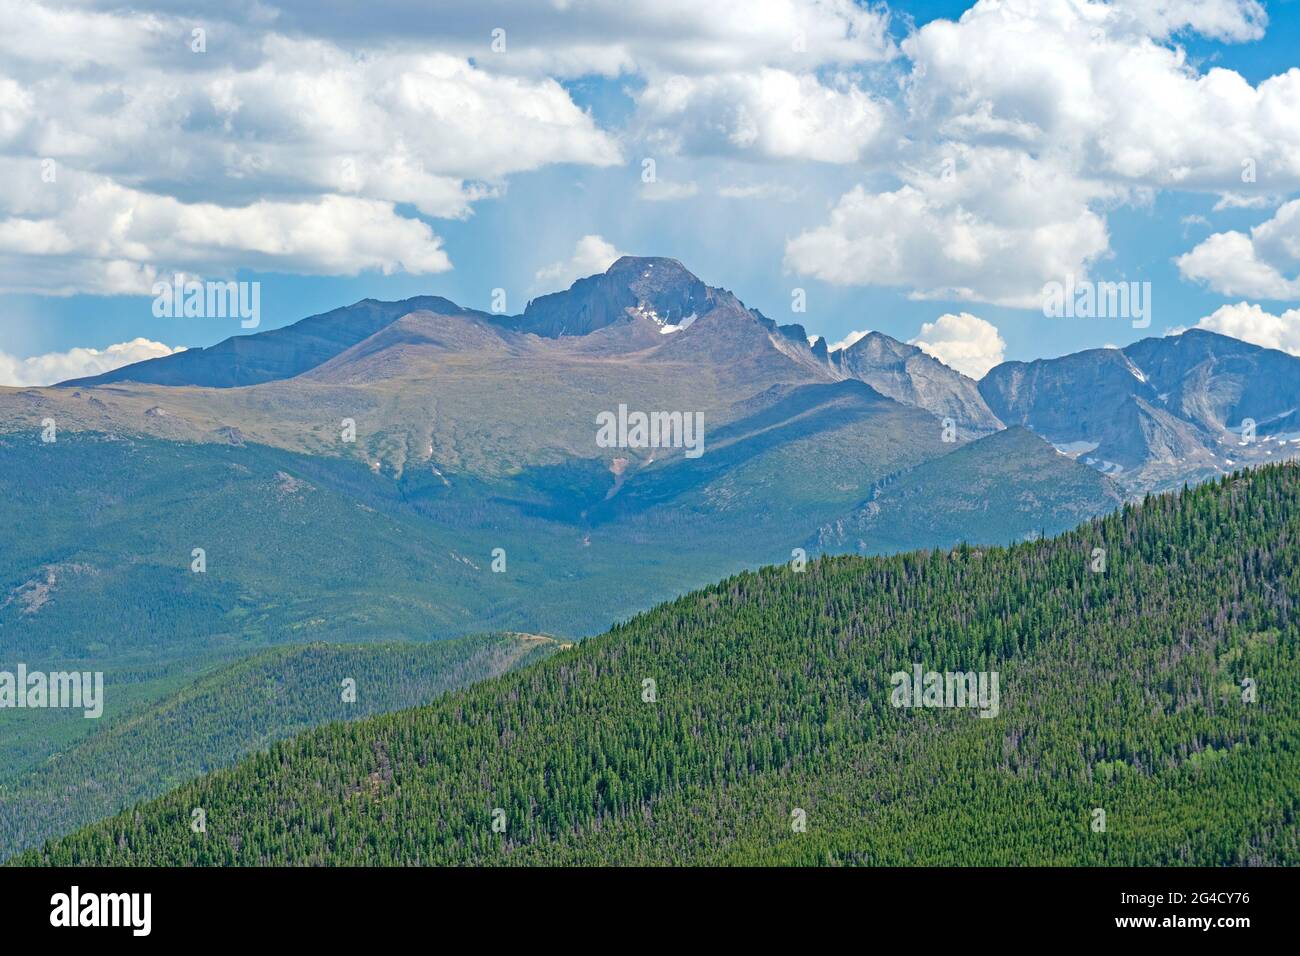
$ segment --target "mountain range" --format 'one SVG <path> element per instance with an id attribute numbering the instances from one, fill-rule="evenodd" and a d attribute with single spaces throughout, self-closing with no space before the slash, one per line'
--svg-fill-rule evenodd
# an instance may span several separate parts
<path id="1" fill-rule="evenodd" d="M 108 646 L 134 660 L 281 640 L 443 637 L 495 629 L 580 635 L 728 573 L 808 552 L 843 550 L 872 553 L 974 540 L 1004 542 L 1058 531 L 1118 505 L 1128 490 L 1103 473 L 1062 456 L 1029 428 L 1005 430 L 974 382 L 915 347 L 876 332 L 832 353 L 797 324 L 779 325 L 726 290 L 707 286 L 673 259 L 625 257 L 565 291 L 535 299 L 520 316 L 491 315 L 428 296 L 391 304 L 368 300 L 275 329 L 52 387 L 0 390 L 0 449 L 6 494 L 0 510 L 18 531 L 19 544 L 0 558 L 0 631 L 11 654 L 28 647 L 78 660 Z M 596 422 L 621 408 L 701 418 L 703 455 L 679 447 L 601 447 Z M 114 618 L 140 636 L 87 634 L 85 622 Z M 190 574 L 191 551 L 207 547 L 207 574 Z M 43 422 L 57 422 L 57 442 L 41 441 Z"/>
<path id="2" fill-rule="evenodd" d="M 605 272 L 530 302 L 522 315 L 491 315 L 430 295 L 390 303 L 367 300 L 280 328 L 62 383 L 81 404 L 50 390 L 25 390 L 15 395 L 36 411 L 62 411 L 75 428 L 119 429 L 187 440 L 247 440 L 314 453 L 347 453 L 324 434 L 326 409 L 357 420 L 368 462 L 400 476 L 410 463 L 488 474 L 595 457 L 590 419 L 619 400 L 704 412 L 712 427 L 733 422 L 752 399 L 773 387 L 861 382 L 887 398 L 953 422 L 963 443 L 1015 424 L 1029 429 L 1067 455 L 1108 475 L 1130 496 L 1228 472 L 1239 463 L 1277 459 L 1300 437 L 1300 359 L 1203 330 L 1031 362 L 1003 362 L 977 383 L 918 348 L 875 331 L 834 352 L 798 324 L 780 325 L 723 289 L 709 287 L 673 259 L 622 257 Z M 1243 421 L 1256 422 L 1253 441 L 1243 441 Z M 633 452 L 632 470 L 646 463 Z"/>
<path id="3" fill-rule="evenodd" d="M 57 711 L 0 710 L 0 739 L 14 759 L 0 780 L 7 846 L 17 849 L 33 807 L 54 798 L 65 828 L 151 793 L 148 762 L 80 808 L 68 777 L 45 763 L 129 747 L 124 720 L 168 727 L 169 700 L 200 687 L 206 676 L 279 645 L 422 642 L 502 631 L 581 638 L 715 581 L 765 565 L 796 567 L 830 554 L 880 555 L 1037 541 L 1117 510 L 1143 495 L 1293 455 L 1300 360 L 1202 330 L 1032 363 L 1003 363 L 976 383 L 920 349 L 875 331 L 836 351 L 798 324 L 779 324 L 726 290 L 708 286 L 673 259 L 622 257 L 605 272 L 531 302 L 520 316 L 488 314 L 430 295 L 393 303 L 366 300 L 286 326 L 46 388 L 0 389 L 0 522 L 11 531 L 0 557 L 0 668 L 103 670 L 106 680 L 105 726 Z M 698 457 L 682 442 L 601 441 L 600 419 L 632 412 L 703 423 Z M 227 733 L 196 725 L 194 739 L 222 739 L 224 762 L 267 744 L 262 725 L 242 721 Z M 277 735 L 329 718 L 284 713 Z M 181 760 L 178 774 L 208 769 Z"/>
<path id="4" fill-rule="evenodd" d="M 1006 424 L 1021 424 L 1048 438 L 1061 450 L 1111 475 L 1133 491 L 1166 488 L 1224 473 L 1238 464 L 1293 457 L 1300 434 L 1300 359 L 1197 328 L 1176 335 L 1142 340 L 1123 349 L 1091 350 L 1055 359 L 1005 363 L 992 369 L 978 384 L 983 398 Z M 1246 422 L 1254 422 L 1253 438 Z"/>
<path id="5" fill-rule="evenodd" d="M 833 352 L 798 324 L 780 325 L 727 290 L 707 285 L 674 259 L 622 257 L 605 272 L 531 301 L 521 315 L 492 315 L 429 295 L 392 303 L 367 300 L 295 323 L 50 387 L 0 390 L 0 447 L 7 493 L 0 507 L 20 536 L 0 561 L 0 628 L 11 653 L 28 646 L 75 658 L 134 639 L 83 634 L 77 622 L 110 618 L 164 625 L 164 635 L 147 642 L 148 659 L 194 647 L 310 639 L 406 639 L 414 629 L 438 638 L 493 629 L 580 635 L 729 573 L 806 553 L 882 553 L 968 541 L 999 544 L 1059 532 L 1135 497 L 1295 453 L 1300 359 L 1201 330 L 1031 363 L 1007 362 L 975 382 L 916 347 L 874 331 Z M 699 458 L 682 447 L 602 447 L 596 422 L 620 409 L 698 418 L 704 424 Z M 190 554 L 206 544 L 213 555 L 206 578 L 189 573 Z M 57 442 L 39 440 L 49 420 L 57 423 Z"/>

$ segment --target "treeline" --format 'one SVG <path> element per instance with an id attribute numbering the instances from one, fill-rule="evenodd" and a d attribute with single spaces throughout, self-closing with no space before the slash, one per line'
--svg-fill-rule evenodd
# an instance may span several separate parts
<path id="1" fill-rule="evenodd" d="M 920 864 L 1300 864 L 1296 817 L 1300 799 L 1300 658 L 1294 595 L 1300 594 L 1300 468 L 1276 465 L 1128 507 L 1054 539 L 1014 546 L 816 560 L 801 574 L 783 565 L 737 576 L 654 609 L 553 658 L 405 712 L 319 728 L 19 858 L 22 863 L 169 864 L 483 864 L 597 863 Z M 999 673 L 1000 713 L 986 720 L 969 710 L 893 708 L 890 675 L 919 663 L 927 670 Z M 206 811 L 206 833 L 189 828 L 193 808 Z"/>

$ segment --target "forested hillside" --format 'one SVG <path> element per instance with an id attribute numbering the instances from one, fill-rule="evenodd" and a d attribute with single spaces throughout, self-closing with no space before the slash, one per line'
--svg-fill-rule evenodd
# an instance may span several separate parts
<path id="1" fill-rule="evenodd" d="M 1054 539 L 1000 548 L 959 548 L 874 558 L 842 557 L 742 574 L 654 609 L 552 658 L 408 711 L 317 729 L 19 858 L 24 863 L 167 864 L 559 864 L 1300 864 L 1300 657 L 1294 596 L 1300 592 L 1300 467 L 1273 466 L 1132 506 Z M 892 707 L 891 673 L 925 671 L 997 672 L 1001 706 L 987 719 L 970 709 Z M 189 828 L 193 808 L 206 811 L 206 834 Z"/>
<path id="2" fill-rule="evenodd" d="M 561 646 L 555 640 L 540 636 L 502 634 L 414 644 L 324 645 L 289 646 L 263 651 L 217 669 L 161 701 L 136 708 L 118 718 L 106 718 L 102 727 L 25 775 L 0 786 L 0 859 L 123 809 L 308 728 L 333 721 L 356 719 L 428 702 L 441 693 L 501 674 L 514 666 L 541 659 Z"/>

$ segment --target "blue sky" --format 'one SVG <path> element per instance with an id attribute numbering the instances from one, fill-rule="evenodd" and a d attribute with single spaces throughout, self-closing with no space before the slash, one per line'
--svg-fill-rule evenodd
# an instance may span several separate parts
<path id="1" fill-rule="evenodd" d="M 1197 324 L 1300 352 L 1300 165 L 1300 4 L 1199 0 L 1100 3 L 1012 0 L 977 5 L 950 3 L 851 4 L 850 0 L 766 0 L 759 4 L 667 4 L 656 14 L 598 0 L 567 4 L 449 3 L 433 24 L 423 5 L 392 0 L 369 5 L 364 24 L 322 14 L 307 3 L 232 4 L 226 21 L 180 1 L 70 9 L 31 1 L 0 0 L 15 31 L 0 48 L 0 254 L 0 384 L 31 384 L 80 358 L 33 366 L 26 358 L 146 339 L 171 347 L 208 345 L 239 332 L 237 319 L 154 317 L 150 283 L 175 271 L 261 282 L 261 331 L 367 297 L 392 299 L 431 292 L 486 310 L 494 288 L 505 288 L 511 313 L 601 258 L 597 251 L 670 256 L 780 321 L 797 321 L 833 341 L 867 328 L 918 341 L 972 375 L 997 359 L 1028 359 L 1130 341 Z M 1046 319 L 1035 299 L 1044 283 L 1069 275 L 1152 283 L 1152 326 L 1136 330 L 1127 319 Z M 659 188 L 681 198 L 647 198 L 643 159 L 654 158 Z M 340 163 L 361 164 L 361 188 L 339 182 Z M 806 289 L 807 313 L 791 314 L 792 289 Z M 205 50 L 190 51 L 192 24 L 203 24 Z M 41 161 L 57 163 L 57 183 L 41 184 Z M 494 24 L 505 30 L 505 50 L 490 49 Z M 1241 181 L 1243 161 L 1256 163 L 1254 182 Z M 790 52 L 793 23 L 805 48 Z"/>

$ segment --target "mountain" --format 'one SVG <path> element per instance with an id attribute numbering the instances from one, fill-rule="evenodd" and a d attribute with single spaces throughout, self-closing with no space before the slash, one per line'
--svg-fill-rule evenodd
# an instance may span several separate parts
<path id="1" fill-rule="evenodd" d="M 361 613 L 367 622 L 383 619 L 373 637 L 397 637 L 423 602 L 413 597 L 415 581 L 433 579 L 439 600 L 421 623 L 447 634 L 493 626 L 587 634 L 626 613 L 743 567 L 781 558 L 821 524 L 847 512 L 887 475 L 948 454 L 996 423 L 972 382 L 920 352 L 877 333 L 833 357 L 798 324 L 780 325 L 726 290 L 707 286 L 673 259 L 623 257 L 603 273 L 530 303 L 521 317 L 490 316 L 429 297 L 391 304 L 369 302 L 243 339 L 235 353 L 260 359 L 220 369 L 233 353 L 226 343 L 181 363 L 144 362 L 104 385 L 0 391 L 0 438 L 10 449 L 11 479 L 89 454 L 40 506 L 59 518 L 32 530 L 31 545 L 0 564 L 12 594 L 75 553 L 95 574 L 61 577 L 49 609 L 15 619 L 37 640 L 65 648 L 73 631 L 46 630 L 40 623 L 87 611 L 69 589 L 110 604 L 126 578 L 181 574 L 175 556 L 188 554 L 207 527 L 253 528 L 301 568 L 297 580 L 280 591 L 300 599 L 258 602 L 262 581 L 276 578 L 250 536 L 233 535 L 222 577 L 226 590 L 191 627 L 212 636 L 253 629 L 261 639 L 284 639 L 283 628 L 319 621 L 311 596 L 349 562 L 365 563 L 348 534 L 351 495 L 396 524 L 368 542 L 376 566 L 392 562 L 395 599 Z M 560 561 L 602 597 L 575 597 L 566 617 L 513 618 L 540 612 L 515 574 L 487 586 L 460 558 L 478 563 L 496 547 L 546 558 L 518 566 L 544 577 Z M 680 447 L 601 447 L 595 422 L 620 408 L 687 416 L 704 421 L 704 456 L 695 460 Z M 258 489 L 275 485 L 268 471 L 309 483 L 320 506 L 296 518 Z M 149 518 L 150 509 L 172 515 L 166 532 L 138 545 L 147 560 L 114 561 L 112 552 Z M 653 570 L 611 587 L 601 562 L 632 547 Z M 312 631 L 344 626 L 375 599 L 346 585 L 330 589 L 342 613 Z M 136 594 L 174 593 L 168 615 L 193 612 L 188 585 L 176 593 L 136 580 Z M 63 436 L 54 448 L 32 444 L 43 422 L 53 419 Z M 299 528 L 318 513 L 339 515 L 338 531 Z M 287 375 L 238 388 L 210 387 L 202 382 L 248 382 L 255 363 L 260 375 Z M 129 496 L 120 475 L 145 483 L 154 498 Z M 947 416 L 960 422 L 955 442 L 944 441 Z M 688 561 L 665 556 L 685 542 L 692 548 Z M 126 532 L 101 543 L 97 532 L 112 525 Z M 204 372 L 186 384 L 157 385 L 178 380 L 187 369 Z M 92 472 L 101 475 L 101 487 L 79 487 Z M 147 459 L 157 475 L 138 475 Z M 409 519 L 419 534 L 397 529 Z M 220 466 L 201 474 L 200 460 Z"/>
<path id="2" fill-rule="evenodd" d="M 1005 363 L 992 369 L 979 384 L 980 394 L 1002 422 L 1030 428 L 1063 451 L 1115 477 L 1130 494 L 1166 488 L 1219 475 L 1242 463 L 1276 460 L 1295 455 L 1286 445 L 1300 438 L 1300 358 L 1195 328 L 1180 335 L 1146 339 L 1122 349 L 1096 349 L 1054 359 Z M 1244 440 L 1241 426 L 1248 417 L 1258 423 L 1255 441 Z"/>
<path id="3" fill-rule="evenodd" d="M 907 386 L 905 368 L 880 377 L 901 401 L 835 367 L 798 324 L 780 325 L 725 290 L 706 286 L 674 260 L 625 258 L 605 273 L 530 304 L 521 317 L 491 316 L 433 297 L 354 306 L 201 351 L 117 371 L 118 380 L 47 389 L 0 389 L 0 519 L 12 534 L 0 557 L 0 665 L 103 671 L 111 687 L 105 719 L 163 702 L 206 669 L 275 644 L 453 638 L 486 630 L 539 631 L 578 638 L 721 577 L 788 557 L 820 527 L 855 509 L 886 477 L 951 454 L 976 433 L 964 425 L 949 443 L 941 420 L 924 407 L 935 389 Z M 54 752 L 69 753 L 95 736 L 88 721 L 24 710 L 0 712 L 0 741 L 11 756 L 0 782 L 21 777 Z M 606 447 L 599 442 L 596 421 L 622 407 L 703 421 L 699 457 L 680 447 Z M 898 548 L 932 545 L 931 502 L 916 499 L 899 514 Z M 964 380 L 909 352 L 901 361 L 927 382 Z M 959 497 L 965 475 L 943 473 L 934 494 Z M 976 540 L 991 525 L 958 520 L 954 534 Z M 1008 496 L 1033 472 L 1007 463 Z M 1046 511 L 1019 516 L 1036 528 L 1052 523 Z M 57 423 L 57 441 L 41 440 L 48 420 Z M 193 572 L 194 549 L 203 549 L 206 568 Z"/>
<path id="4" fill-rule="evenodd" d="M 1174 337 L 1146 339 L 1127 348 L 1126 353 L 1157 391 L 1157 398 L 1182 418 L 1209 432 L 1239 431 L 1243 419 L 1252 418 L 1257 422 L 1259 435 L 1276 440 L 1300 434 L 1300 360 L 1282 351 L 1265 348 L 1201 329 L 1193 329 Z"/>
<path id="5" fill-rule="evenodd" d="M 402 501 L 400 489 L 358 466 L 251 445 L 195 445 L 89 434 L 69 434 L 50 446 L 28 436 L 0 444 L 6 494 L 0 502 L 0 517 L 14 537 L 0 556 L 0 661 L 111 659 L 117 666 L 154 664 L 200 653 L 223 652 L 286 640 L 395 640 L 472 633 L 474 620 L 490 621 L 492 603 L 508 608 L 527 600 L 518 575 L 492 575 L 484 571 L 492 546 L 472 547 L 473 539 Z M 509 533 L 498 538 L 525 570 L 527 550 Z M 204 551 L 205 571 L 192 572 L 194 549 Z"/>
<path id="6" fill-rule="evenodd" d="M 110 687 L 104 727 L 162 704 L 207 672 L 277 645 L 379 643 L 512 631 L 585 637 L 704 585 L 805 551 L 883 553 L 970 544 L 976 551 L 1068 528 L 1154 486 L 1215 476 L 1232 464 L 1286 454 L 1290 357 L 1200 333 L 999 371 L 978 385 L 917 349 L 876 332 L 834 354 L 797 323 L 780 324 L 726 289 L 708 286 L 674 260 L 624 257 L 604 273 L 532 302 L 519 316 L 488 315 L 436 297 L 355 306 L 65 387 L 0 389 L 0 520 L 11 533 L 0 555 L 0 669 L 19 662 L 45 670 L 102 670 Z M 56 751 L 68 758 L 104 735 L 74 714 L 0 711 L 0 741 L 9 756 L 0 778 L 16 807 L 66 799 L 37 770 Z M 679 426 L 660 443 L 606 439 L 599 421 L 630 412 Z M 1255 407 L 1262 439 L 1239 450 L 1214 429 Z M 207 709 L 191 729 L 200 736 L 220 734 L 224 711 Z M 1079 396 L 1080 382 L 1098 393 L 1091 405 Z M 692 447 L 679 429 L 699 423 Z M 194 549 L 202 549 L 206 567 L 193 571 Z"/>
<path id="7" fill-rule="evenodd" d="M 623 256 L 613 263 L 605 273 L 580 279 L 568 290 L 539 297 L 528 304 L 523 315 L 509 322 L 514 329 L 548 338 L 583 336 L 617 323 L 650 322 L 658 333 L 667 328 L 688 326 L 698 315 L 712 310 L 720 296 L 719 290 L 710 289 L 676 260 L 667 258 Z"/>
<path id="8" fill-rule="evenodd" d="M 411 396 L 412 409 L 386 392 L 399 382 L 421 381 L 431 390 L 448 370 L 482 413 L 481 391 L 501 388 L 506 375 L 541 378 L 554 387 L 545 396 L 564 412 L 572 411 L 571 395 L 617 394 L 642 384 L 709 413 L 778 384 L 817 384 L 857 378 L 898 401 L 949 418 L 975 435 L 1000 427 L 978 394 L 975 383 L 917 349 L 876 332 L 847 352 L 828 355 L 822 339 L 810 347 L 802 325 L 777 323 L 724 289 L 707 286 L 674 259 L 624 256 L 602 274 L 578 280 L 570 289 L 534 299 L 520 316 L 491 315 L 430 295 L 390 303 L 367 300 L 275 330 L 231 338 L 217 345 L 126 366 L 103 375 L 63 382 L 60 389 L 26 390 L 31 414 L 54 414 L 72 427 L 105 431 L 115 428 L 190 441 L 224 440 L 232 428 L 252 440 L 300 450 L 322 451 L 286 423 L 302 429 L 325 408 L 355 417 L 380 406 L 384 416 L 373 425 L 386 432 L 406 431 L 401 442 L 420 441 L 407 414 L 427 422 L 429 401 L 444 397 L 436 393 Z M 99 392 L 69 397 L 64 388 L 97 388 Z M 265 386 L 260 392 L 228 393 L 234 386 Z M 537 431 L 548 434 L 550 422 L 541 421 Z M 142 421 L 153 408 L 165 413 Z"/>
<path id="9" fill-rule="evenodd" d="M 875 332 L 832 354 L 797 324 L 779 324 L 725 289 L 708 286 L 673 259 L 623 257 L 605 272 L 530 303 L 521 316 L 491 316 L 436 297 L 361 303 L 277 329 L 117 371 L 117 382 L 46 389 L 0 389 L 0 512 L 17 534 L 0 559 L 0 629 L 8 655 L 33 651 L 152 667 L 206 652 L 286 641 L 453 636 L 485 629 L 541 630 L 577 637 L 724 575 L 779 559 L 812 541 L 829 550 L 908 548 L 966 540 L 987 545 L 1059 528 L 1115 504 L 1114 490 L 1083 466 L 1111 474 L 1123 495 L 1216 475 L 1233 462 L 1282 457 L 1288 416 L 1300 403 L 1291 357 L 1202 332 L 1034 363 L 1001 365 L 977 385 L 919 350 Z M 603 447 L 595 422 L 621 408 L 697 417 L 704 423 L 700 458 L 679 447 Z M 1255 446 L 1232 446 L 1229 428 L 1254 408 L 1262 437 Z M 1031 429 L 1075 462 L 1015 435 L 980 445 L 1002 423 Z M 213 560 L 205 578 L 188 572 L 190 551 L 206 545 Z M 506 573 L 484 570 L 498 547 L 510 555 Z M 58 423 L 57 444 L 39 440 L 47 420 Z"/>
<path id="10" fill-rule="evenodd" d="M 1295 865 L 1300 862 L 1300 699 L 1288 691 L 1300 680 L 1300 633 L 1290 599 L 1300 582 L 1300 466 L 1250 471 L 1114 512 L 1057 538 L 999 547 L 819 559 L 801 572 L 786 564 L 748 572 L 670 602 L 550 658 L 415 709 L 316 729 L 15 859 L 20 865 L 825 864 L 914 865 Z M 984 695 L 965 706 L 898 706 L 915 670 L 970 675 Z M 194 806 L 208 812 L 205 834 L 187 826 Z M 1099 547 L 1108 557 L 1104 571 L 1092 570 Z"/>
<path id="11" fill-rule="evenodd" d="M 0 557 L 0 665 L 38 656 L 47 661 L 96 661 L 116 667 L 152 667 L 190 657 L 285 641 L 345 641 L 448 637 L 488 629 L 545 631 L 573 636 L 597 633 L 614 620 L 744 567 L 782 558 L 816 526 L 855 505 L 879 479 L 960 447 L 941 441 L 941 424 L 920 410 L 891 401 L 860 382 L 774 387 L 726 411 L 729 422 L 704 432 L 704 454 L 692 460 L 680 450 L 613 449 L 608 459 L 562 459 L 489 478 L 452 465 L 408 462 L 399 475 L 333 455 L 310 455 L 256 443 L 196 443 L 71 430 L 49 445 L 29 431 L 0 435 L 0 519 L 13 535 Z M 205 572 L 191 571 L 195 548 L 205 551 Z M 498 547 L 508 556 L 502 573 L 491 568 Z M 481 439 L 481 455 L 497 447 Z"/>
<path id="12" fill-rule="evenodd" d="M 789 556 L 794 549 L 873 552 L 968 542 L 991 545 L 1057 529 L 1116 505 L 1115 489 L 1085 466 L 1103 455 L 1121 456 L 1120 490 L 1135 495 L 1140 457 L 1161 449 L 1171 477 L 1213 475 L 1225 464 L 1193 458 L 1205 417 L 1268 397 L 1268 384 L 1249 384 L 1259 350 L 1216 336 L 1184 359 L 1143 357 L 1156 381 L 1179 378 L 1167 396 L 1188 418 L 1160 406 L 1121 352 L 1085 353 L 995 389 L 1006 365 L 979 386 L 916 349 L 876 332 L 834 354 L 797 324 L 781 324 L 669 259 L 623 257 L 605 272 L 530 303 L 521 316 L 491 316 L 436 297 L 361 303 L 277 329 L 119 371 L 120 381 L 57 388 L 0 390 L 0 517 L 14 534 L 0 554 L 0 662 L 89 663 L 120 681 L 111 706 L 156 700 L 215 658 L 274 644 L 445 638 L 489 630 L 541 631 L 579 638 L 713 580 Z M 598 440 L 597 418 L 624 408 L 703 421 L 699 458 L 682 447 L 607 447 Z M 0 715 L 0 736 L 23 755 L 16 768 L 85 734 L 70 721 Z M 1097 416 L 1086 402 L 1072 420 L 1050 417 L 1079 403 L 1061 371 L 1099 361 Z M 993 431 L 1001 417 L 1055 442 L 1074 462 L 1021 435 Z M 1093 430 L 1118 430 L 1098 452 L 1079 454 Z M 206 572 L 189 571 L 195 548 L 206 551 Z M 48 420 L 57 422 L 57 442 L 40 440 Z"/>
<path id="13" fill-rule="evenodd" d="M 1300 430 L 1300 359 L 1202 330 L 1056 358 L 1001 364 L 977 383 L 916 348 L 874 331 L 832 354 L 797 324 L 780 325 L 726 290 L 708 286 L 674 259 L 623 256 L 602 274 L 580 279 L 570 289 L 534 299 L 520 316 L 489 315 L 432 295 L 390 303 L 368 300 L 276 329 L 62 384 L 94 392 L 36 389 L 0 395 L 0 425 L 31 427 L 51 416 L 72 429 L 136 433 L 189 441 L 246 440 L 316 454 L 359 453 L 400 475 L 411 460 L 486 474 L 592 456 L 587 424 L 595 413 L 626 400 L 704 411 L 713 422 L 725 422 L 727 410 L 774 386 L 861 381 L 890 399 L 957 423 L 963 442 L 1012 425 L 1026 426 L 1068 454 L 1116 479 L 1129 495 L 1220 475 L 1236 466 L 1288 457 Z M 363 421 L 373 440 L 348 450 L 329 438 L 323 418 Z M 471 442 L 447 433 L 429 414 L 431 406 L 456 421 L 481 420 Z M 1257 442 L 1240 440 L 1245 419 L 1257 423 Z M 261 386 L 249 394 L 232 386 Z"/>
<path id="14" fill-rule="evenodd" d="M 995 431 L 1004 426 L 987 406 L 975 381 L 950 368 L 917 347 L 902 343 L 882 333 L 872 331 L 847 347 L 830 353 L 828 357 L 830 364 L 899 402 L 923 408 L 941 418 L 951 418 L 960 428 L 979 433 Z"/>
<path id="15" fill-rule="evenodd" d="M 172 386 L 186 385 L 219 388 L 245 386 L 290 378 L 319 365 L 409 313 L 424 310 L 467 316 L 484 315 L 466 310 L 439 296 L 420 296 L 396 302 L 382 302 L 370 299 L 301 320 L 287 327 L 246 336 L 234 336 L 208 348 L 190 350 L 125 366 L 103 374 L 59 383 L 64 387 L 84 387 L 127 381 Z"/>
<path id="16" fill-rule="evenodd" d="M 389 328 L 413 313 L 442 317 L 441 330 L 454 339 L 458 332 L 483 333 L 494 329 L 504 337 L 535 336 L 546 339 L 580 338 L 618 326 L 615 339 L 644 348 L 663 343 L 660 335 L 689 327 L 696 317 L 720 307 L 742 307 L 731 293 L 708 287 L 674 259 L 624 256 L 604 273 L 578 280 L 570 289 L 531 300 L 522 316 L 494 315 L 464 308 L 439 296 L 418 296 L 393 303 L 369 299 L 274 330 L 227 339 L 217 345 L 129 365 L 98 376 L 65 381 L 60 387 L 82 387 L 124 382 L 226 388 L 289 379 L 321 366 L 364 342 L 363 355 L 371 355 L 403 342 L 410 331 Z"/>
<path id="17" fill-rule="evenodd" d="M 817 516 L 855 500 L 875 481 L 894 471 L 949 453 L 953 447 L 942 442 L 942 426 L 925 412 L 892 401 L 865 384 L 852 380 L 823 385 L 775 386 L 737 406 L 728 423 L 708 433 L 706 451 L 699 459 L 673 458 L 664 462 L 629 465 L 619 486 L 586 510 L 593 525 L 645 516 L 645 521 L 662 526 L 665 505 L 688 516 L 691 524 L 718 520 L 737 525 L 728 537 L 734 544 L 768 527 L 773 531 L 771 550 L 792 544 L 788 530 L 814 521 Z"/>
<path id="18" fill-rule="evenodd" d="M 560 643 L 542 636 L 506 634 L 415 644 L 325 645 L 288 646 L 260 652 L 221 666 L 160 701 L 140 706 L 112 719 L 103 719 L 89 736 L 58 753 L 24 776 L 0 786 L 0 860 L 114 813 L 313 726 L 335 721 L 357 719 L 428 702 L 439 694 L 499 674 L 559 650 Z M 342 681 L 355 681 L 355 701 L 343 701 Z"/>

